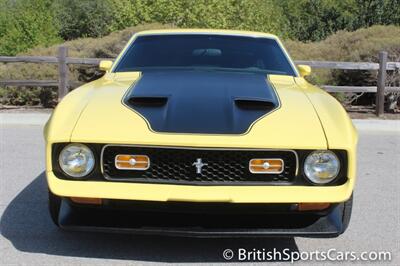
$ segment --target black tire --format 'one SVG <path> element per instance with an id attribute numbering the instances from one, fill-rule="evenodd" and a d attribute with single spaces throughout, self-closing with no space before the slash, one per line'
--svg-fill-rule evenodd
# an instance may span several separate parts
<path id="1" fill-rule="evenodd" d="M 343 226 L 342 233 L 345 232 L 349 225 L 351 217 L 353 202 L 353 194 L 345 203 L 344 201 L 343 212 L 342 222 Z"/>
<path id="2" fill-rule="evenodd" d="M 54 194 L 49 190 L 48 193 L 48 201 L 49 213 L 53 223 L 58 227 L 59 227 L 59 222 L 58 222 L 60 210 L 61 202 L 61 198 L 57 196 Z"/>

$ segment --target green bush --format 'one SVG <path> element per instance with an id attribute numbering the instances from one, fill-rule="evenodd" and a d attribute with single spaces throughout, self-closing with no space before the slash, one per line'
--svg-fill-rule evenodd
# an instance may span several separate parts
<path id="1" fill-rule="evenodd" d="M 0 103 L 5 105 L 24 106 L 35 106 L 40 105 L 46 108 L 50 108 L 55 106 L 57 102 L 57 96 L 56 89 L 46 88 L 25 88 L 23 87 L 19 88 L 15 88 L 9 87 L 11 88 L 0 88 Z"/>
<path id="2" fill-rule="evenodd" d="M 278 4 L 286 11 L 285 16 L 287 28 L 291 37 L 301 41 L 315 41 L 323 39 L 339 30 L 345 29 L 349 29 L 353 22 L 354 18 L 354 10 L 351 10 L 353 5 L 353 0 L 336 1 L 326 0 L 313 1 L 307 0 L 287 0 L 285 1 L 277 1 Z"/>
<path id="3" fill-rule="evenodd" d="M 184 28 L 208 28 L 237 29 L 270 32 L 272 32 L 280 36 L 286 37 L 285 29 L 282 25 L 284 24 L 284 14 L 282 9 L 272 0 L 199 0 L 195 1 L 191 0 L 179 0 L 175 1 L 163 0 L 156 0 L 154 1 L 148 0 L 146 5 L 151 6 L 149 18 L 153 21 L 172 24 Z"/>
<path id="4" fill-rule="evenodd" d="M 338 1 L 334 0 L 287 0 L 283 1 L 279 0 L 274 0 L 285 12 L 284 16 L 286 28 L 290 37 L 297 40 L 304 41 L 315 41 L 322 40 L 334 33 L 340 30 L 346 30 L 353 31 L 357 29 L 374 25 L 400 25 L 400 0 L 342 0 Z"/>
<path id="5" fill-rule="evenodd" d="M 352 62 L 362 61 L 369 62 L 378 62 L 378 55 L 379 51 L 387 51 L 389 55 L 389 61 L 400 61 L 400 26 L 374 26 L 366 29 L 360 29 L 354 32 L 340 31 L 319 42 L 306 43 L 295 41 L 286 41 L 285 44 L 294 59 L 303 60 L 347 61 Z M 376 80 L 376 71 L 345 71 L 315 70 L 313 75 L 310 77 L 313 82 L 319 84 L 344 85 L 372 85 Z"/>
<path id="6" fill-rule="evenodd" d="M 106 35 L 110 33 L 111 29 L 110 23 L 113 23 L 113 15 L 110 11 L 113 7 L 112 2 L 108 0 L 54 0 L 53 6 L 55 19 L 57 19 L 59 27 L 59 35 L 65 40 L 70 40 L 82 37 L 98 37 Z"/>
<path id="7" fill-rule="evenodd" d="M 58 29 L 51 10 L 52 0 L 17 1 L 5 0 L 0 0 L 0 55 L 15 55 L 38 45 L 47 46 L 60 42 L 62 40 L 58 36 Z"/>
<path id="8" fill-rule="evenodd" d="M 56 16 L 60 21 L 60 34 L 65 40 L 74 39 L 81 37 L 97 37 L 102 36 L 112 31 L 119 30 L 132 26 L 145 23 L 156 22 L 164 24 L 171 24 L 179 27 L 212 28 L 248 29 L 258 31 L 267 31 L 274 32 L 280 35 L 284 35 L 284 31 L 282 25 L 284 21 L 282 9 L 272 0 L 162 0 L 100 0 L 96 1 L 86 0 L 56 0 Z"/>

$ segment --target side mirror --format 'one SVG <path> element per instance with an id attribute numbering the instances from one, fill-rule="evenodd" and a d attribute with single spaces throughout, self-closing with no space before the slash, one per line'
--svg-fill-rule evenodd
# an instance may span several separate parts
<path id="1" fill-rule="evenodd" d="M 104 60 L 100 61 L 99 65 L 99 69 L 103 71 L 109 71 L 111 68 L 113 64 L 113 62 L 108 60 Z"/>
<path id="2" fill-rule="evenodd" d="M 310 66 L 306 65 L 297 65 L 297 68 L 301 77 L 304 77 L 310 75 L 312 71 Z"/>

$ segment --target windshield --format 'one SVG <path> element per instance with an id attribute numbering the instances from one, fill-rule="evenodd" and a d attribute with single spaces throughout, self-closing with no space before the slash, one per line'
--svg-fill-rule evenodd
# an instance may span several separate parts
<path id="1" fill-rule="evenodd" d="M 148 69 L 168 68 L 191 69 L 231 70 L 248 71 L 260 71 L 269 74 L 279 74 L 295 76 L 295 73 L 292 67 L 277 41 L 273 39 L 237 36 L 194 34 L 179 34 L 171 35 L 153 35 L 139 36 L 127 50 L 117 65 L 114 71 L 118 72 L 141 71 Z"/>

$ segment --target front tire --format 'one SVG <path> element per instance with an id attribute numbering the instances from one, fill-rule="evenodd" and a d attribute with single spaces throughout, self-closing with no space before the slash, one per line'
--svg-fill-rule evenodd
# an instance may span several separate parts
<path id="1" fill-rule="evenodd" d="M 59 227 L 59 222 L 58 222 L 60 210 L 61 202 L 61 198 L 54 194 L 49 190 L 48 193 L 48 203 L 49 213 L 53 223 L 58 227 Z"/>

